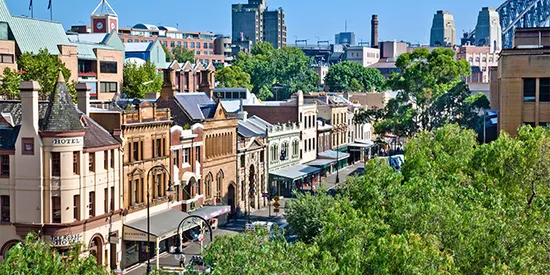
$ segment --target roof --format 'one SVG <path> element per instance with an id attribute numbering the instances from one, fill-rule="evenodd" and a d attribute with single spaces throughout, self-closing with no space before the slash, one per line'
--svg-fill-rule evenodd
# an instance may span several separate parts
<path id="1" fill-rule="evenodd" d="M 332 164 L 336 162 L 336 160 L 326 159 L 318 159 L 307 163 L 306 164 L 310 166 L 321 167 L 326 167 L 328 165 Z"/>
<path id="2" fill-rule="evenodd" d="M 238 122 L 238 134 L 245 137 L 251 137 L 255 136 L 266 137 L 266 128 L 272 127 L 272 125 L 259 117 L 254 115 L 249 118 L 245 120 L 239 119 Z"/>
<path id="3" fill-rule="evenodd" d="M 141 42 L 137 43 L 124 43 L 126 53 L 127 52 L 144 52 L 149 51 L 149 46 L 154 42 Z"/>
<path id="4" fill-rule="evenodd" d="M 160 29 L 156 26 L 151 24 L 146 24 L 140 23 L 135 25 L 131 28 L 143 29 L 154 30 L 158 30 Z"/>
<path id="5" fill-rule="evenodd" d="M 168 210 L 156 213 L 150 216 L 150 234 L 158 237 L 164 234 L 178 229 L 179 222 L 190 215 L 185 212 L 174 209 L 170 209 Z M 147 227 L 148 217 L 144 217 L 125 223 L 125 226 L 127 226 L 143 232 L 147 232 Z"/>
<path id="6" fill-rule="evenodd" d="M 338 160 L 340 160 L 347 159 L 350 155 L 347 153 L 343 152 L 339 152 L 332 150 L 328 150 L 330 151 L 325 151 L 318 154 L 319 158 L 332 159 L 336 159 L 338 156 Z"/>
<path id="7" fill-rule="evenodd" d="M 196 215 L 202 217 L 206 220 L 210 220 L 211 219 L 219 216 L 223 214 L 228 213 L 231 211 L 231 206 L 227 205 L 223 205 L 221 206 L 205 206 L 196 210 L 192 212 L 189 212 L 190 215 Z"/>
<path id="8" fill-rule="evenodd" d="M 107 37 L 110 34 L 102 33 L 76 33 L 74 34 L 69 34 L 67 35 L 68 39 L 72 42 L 73 42 L 94 43 L 96 44 L 103 43 L 104 43 L 104 41 Z"/>
<path id="9" fill-rule="evenodd" d="M 115 50 L 113 47 L 105 45 L 98 44 L 80 43 L 74 43 L 77 47 L 78 55 L 78 59 L 87 60 L 97 60 L 97 56 L 95 54 L 94 49 L 98 49 Z"/>
<path id="10" fill-rule="evenodd" d="M 40 127 L 41 131 L 55 132 L 74 131 L 79 131 L 85 129 L 84 125 L 81 120 L 81 112 L 78 111 L 73 102 L 73 99 L 65 83 L 62 79 L 63 77 L 60 71 L 59 73 L 59 78 L 53 91 L 50 95 L 49 100 L 50 104 L 48 106 L 45 117 Z"/>
<path id="11" fill-rule="evenodd" d="M 19 133 L 20 127 L 20 126 L 11 127 L 1 126 L 0 129 L 0 150 L 15 150 L 15 144 Z"/>
<path id="12" fill-rule="evenodd" d="M 176 95 L 175 99 L 179 104 L 188 114 L 192 120 L 198 120 L 208 118 L 211 116 L 205 116 L 205 115 L 210 115 L 209 109 L 216 103 L 205 93 L 183 93 Z"/>
<path id="13" fill-rule="evenodd" d="M 293 180 L 304 178 L 311 174 L 317 173 L 320 172 L 320 168 L 315 167 L 311 166 L 297 164 L 289 167 L 278 170 L 269 173 L 272 175 L 276 176 Z"/>

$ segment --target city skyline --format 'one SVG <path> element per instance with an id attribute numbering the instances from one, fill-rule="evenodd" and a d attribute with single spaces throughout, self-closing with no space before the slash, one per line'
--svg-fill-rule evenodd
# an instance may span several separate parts
<path id="1" fill-rule="evenodd" d="M 281 7 L 285 10 L 288 29 L 288 45 L 293 45 L 296 39 L 308 40 L 308 44 L 314 44 L 319 40 L 328 40 L 334 43 L 334 35 L 345 30 L 345 21 L 347 20 L 348 31 L 356 32 L 356 43 L 370 42 L 370 20 L 372 14 L 378 14 L 380 22 L 379 31 L 379 41 L 394 40 L 428 44 L 433 16 L 437 10 L 446 10 L 452 13 L 455 19 L 458 41 L 464 31 L 474 30 L 476 24 L 478 13 L 484 6 L 495 8 L 502 4 L 503 0 L 490 0 L 480 5 L 478 1 L 468 0 L 460 2 L 450 1 L 441 1 L 436 6 L 430 0 L 421 0 L 413 4 L 404 0 L 395 0 L 392 7 L 385 7 L 383 3 L 365 3 L 354 0 L 340 0 L 338 7 L 328 7 L 329 1 L 319 0 L 312 5 L 313 1 L 267 0 L 269 10 Z M 143 0 L 135 0 L 130 7 L 125 0 L 109 0 L 110 3 L 119 15 L 120 27 L 130 27 L 139 23 L 173 26 L 185 31 L 208 31 L 229 35 L 231 31 L 231 4 L 247 1 L 235 1 L 213 0 L 206 13 L 199 10 L 205 7 L 202 1 L 194 0 L 184 3 L 192 12 L 181 12 L 177 9 L 165 8 L 175 5 L 183 6 L 180 1 L 172 0 L 159 1 L 160 6 L 156 12 L 150 12 L 150 2 Z M 71 25 L 89 24 L 90 14 L 100 1 L 94 0 L 81 0 L 78 9 L 73 8 L 71 0 L 53 0 L 53 20 L 62 23 L 65 29 L 70 29 Z M 5 0 L 12 15 L 26 16 L 30 17 L 29 0 Z M 49 20 L 48 0 L 34 0 L 34 18 Z M 398 10 L 393 7 L 403 7 Z M 407 23 L 409 20 L 415 24 Z M 401 21 L 395 21 L 396 17 Z"/>

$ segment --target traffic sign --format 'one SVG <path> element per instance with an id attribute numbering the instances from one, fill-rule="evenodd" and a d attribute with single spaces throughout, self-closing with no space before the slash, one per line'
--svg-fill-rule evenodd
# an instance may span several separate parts
<path id="1" fill-rule="evenodd" d="M 276 209 L 278 209 L 280 206 L 281 205 L 277 202 L 276 202 L 273 204 Z"/>
<path id="2" fill-rule="evenodd" d="M 276 208 L 275 207 L 274 212 L 279 212 L 279 210 L 280 209 Z"/>

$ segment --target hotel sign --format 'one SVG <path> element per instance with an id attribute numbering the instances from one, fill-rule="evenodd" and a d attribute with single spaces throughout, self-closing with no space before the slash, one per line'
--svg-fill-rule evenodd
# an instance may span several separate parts
<path id="1" fill-rule="evenodd" d="M 57 139 L 53 139 L 52 141 L 52 145 L 77 145 L 82 143 L 82 138 L 59 138 Z"/>
<path id="2" fill-rule="evenodd" d="M 74 234 L 70 235 L 56 236 L 51 236 L 51 242 L 52 246 L 68 246 L 77 243 L 81 242 L 82 236 L 81 234 Z"/>

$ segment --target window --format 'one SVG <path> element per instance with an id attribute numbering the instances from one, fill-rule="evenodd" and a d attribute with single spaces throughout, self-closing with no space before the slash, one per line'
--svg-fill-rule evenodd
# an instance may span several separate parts
<path id="1" fill-rule="evenodd" d="M 182 163 L 185 164 L 189 164 L 190 162 L 190 155 L 191 153 L 190 148 L 184 148 L 182 151 Z"/>
<path id="2" fill-rule="evenodd" d="M 191 42 L 191 48 L 195 48 L 195 42 Z"/>
<path id="3" fill-rule="evenodd" d="M 246 156 L 242 155 L 240 157 L 240 166 L 241 168 L 245 166 L 245 157 Z"/>
<path id="4" fill-rule="evenodd" d="M 104 73 L 115 74 L 118 72 L 117 67 L 117 62 L 113 61 L 100 61 L 100 73 Z"/>
<path id="5" fill-rule="evenodd" d="M 79 164 L 80 156 L 79 152 L 75 152 L 77 151 L 73 152 L 73 174 L 75 175 L 79 175 L 80 173 L 80 168 Z"/>
<path id="6" fill-rule="evenodd" d="M 277 161 L 278 159 L 278 148 L 277 144 L 273 144 L 275 145 L 272 145 L 271 150 L 271 161 L 274 162 L 272 161 Z"/>
<path id="7" fill-rule="evenodd" d="M 167 43 L 167 41 L 163 41 L 164 46 L 165 46 L 169 45 Z"/>
<path id="8" fill-rule="evenodd" d="M 175 41 L 171 41 L 170 43 L 170 47 L 173 47 L 171 48 L 175 47 Z"/>
<path id="9" fill-rule="evenodd" d="M 60 153 L 58 152 L 53 152 L 51 153 L 52 165 L 52 172 L 51 172 L 53 177 L 59 177 L 60 175 Z"/>
<path id="10" fill-rule="evenodd" d="M 213 43 L 209 43 L 209 48 L 212 49 L 213 49 Z"/>
<path id="11" fill-rule="evenodd" d="M 289 146 L 287 142 L 284 142 L 282 145 L 281 151 L 281 155 L 280 159 L 283 160 L 287 160 L 287 154 Z"/>
<path id="12" fill-rule="evenodd" d="M 104 151 L 104 168 L 106 171 L 109 167 L 108 155 L 108 151 Z"/>
<path id="13" fill-rule="evenodd" d="M 299 142 L 298 140 L 294 140 L 292 146 L 293 150 L 292 151 L 292 155 L 295 157 L 299 155 Z"/>
<path id="14" fill-rule="evenodd" d="M 162 139 L 156 139 L 155 146 L 155 151 L 156 155 L 155 156 L 157 157 L 161 157 L 162 155 Z"/>
<path id="15" fill-rule="evenodd" d="M 104 188 L 104 213 L 107 213 L 108 211 L 108 197 L 109 199 L 108 192 L 108 188 Z"/>
<path id="16" fill-rule="evenodd" d="M 132 43 L 134 41 L 132 39 L 128 39 L 128 43 Z"/>
<path id="17" fill-rule="evenodd" d="M 100 82 L 100 92 L 103 93 L 116 93 L 117 91 L 117 82 Z"/>
<path id="18" fill-rule="evenodd" d="M 10 54 L 0 54 L 0 62 L 3 63 L 13 64 L 14 62 L 14 55 Z"/>
<path id="19" fill-rule="evenodd" d="M 195 156 L 196 154 L 195 160 L 196 162 L 200 162 L 200 153 L 201 149 L 200 151 L 201 148 L 199 147 L 195 147 Z"/>
<path id="20" fill-rule="evenodd" d="M 9 177 L 10 173 L 10 162 L 9 155 L 1 155 L 0 158 L 0 176 L 7 177 Z"/>
<path id="21" fill-rule="evenodd" d="M 73 198 L 73 216 L 74 220 L 80 220 L 80 195 L 74 195 Z"/>
<path id="22" fill-rule="evenodd" d="M 213 179 L 212 174 L 209 173 L 206 178 L 205 181 L 205 189 L 207 199 L 212 197 L 212 193 L 211 186 Z"/>
<path id="23" fill-rule="evenodd" d="M 110 153 L 110 166 L 113 170 L 115 167 L 115 159 L 114 155 L 115 156 L 114 154 L 115 152 L 113 148 Z"/>
<path id="24" fill-rule="evenodd" d="M 2 195 L 4 196 L 0 196 L 0 208 L 1 222 L 10 222 L 10 197 L 6 195 Z"/>
<path id="25" fill-rule="evenodd" d="M 56 196 L 52 197 L 52 207 L 51 205 L 52 213 L 52 223 L 61 223 L 61 203 L 60 198 L 59 196 Z"/>
<path id="26" fill-rule="evenodd" d="M 524 102 L 535 102 L 536 98 L 536 79 L 532 78 L 525 78 L 524 80 L 523 78 L 523 82 L 524 88 L 523 86 L 524 94 Z"/>
<path id="27" fill-rule="evenodd" d="M 206 49 L 208 48 L 208 43 L 204 42 L 206 43 L 203 43 L 203 48 Z"/>
<path id="28" fill-rule="evenodd" d="M 188 48 L 188 42 L 184 42 L 183 45 L 184 48 Z"/>
<path id="29" fill-rule="evenodd" d="M 179 158 L 179 150 L 174 150 L 173 153 L 173 165 L 177 167 L 180 167 Z"/>
<path id="30" fill-rule="evenodd" d="M 133 161 L 138 161 L 139 159 L 139 142 L 133 142 L 132 151 L 133 149 Z"/>
<path id="31" fill-rule="evenodd" d="M 112 187 L 110 189 L 111 194 L 110 192 L 110 210 L 113 211 L 114 211 L 115 207 L 115 189 L 116 188 Z"/>
<path id="32" fill-rule="evenodd" d="M 89 153 L 89 171 L 91 172 L 95 172 L 95 153 Z"/>
<path id="33" fill-rule="evenodd" d="M 89 192 L 89 216 L 95 216 L 95 192 L 93 191 L 91 192 Z"/>
<path id="34" fill-rule="evenodd" d="M 178 47 L 181 46 L 181 41 L 178 41 L 177 44 Z"/>
<path id="35" fill-rule="evenodd" d="M 550 102 L 550 78 L 543 78 L 539 79 L 539 101 L 542 102 Z"/>
<path id="36" fill-rule="evenodd" d="M 134 202 L 132 203 L 137 204 L 139 201 L 138 195 L 139 185 L 139 179 L 137 179 L 133 181 L 132 188 L 132 197 L 131 202 Z"/>
<path id="37" fill-rule="evenodd" d="M 34 155 L 34 138 L 22 138 L 22 147 L 23 145 L 22 151 L 22 155 Z"/>
<path id="38" fill-rule="evenodd" d="M 196 54 L 199 55 L 200 55 L 200 51 L 196 51 Z M 199 61 L 202 62 L 202 60 Z"/>

